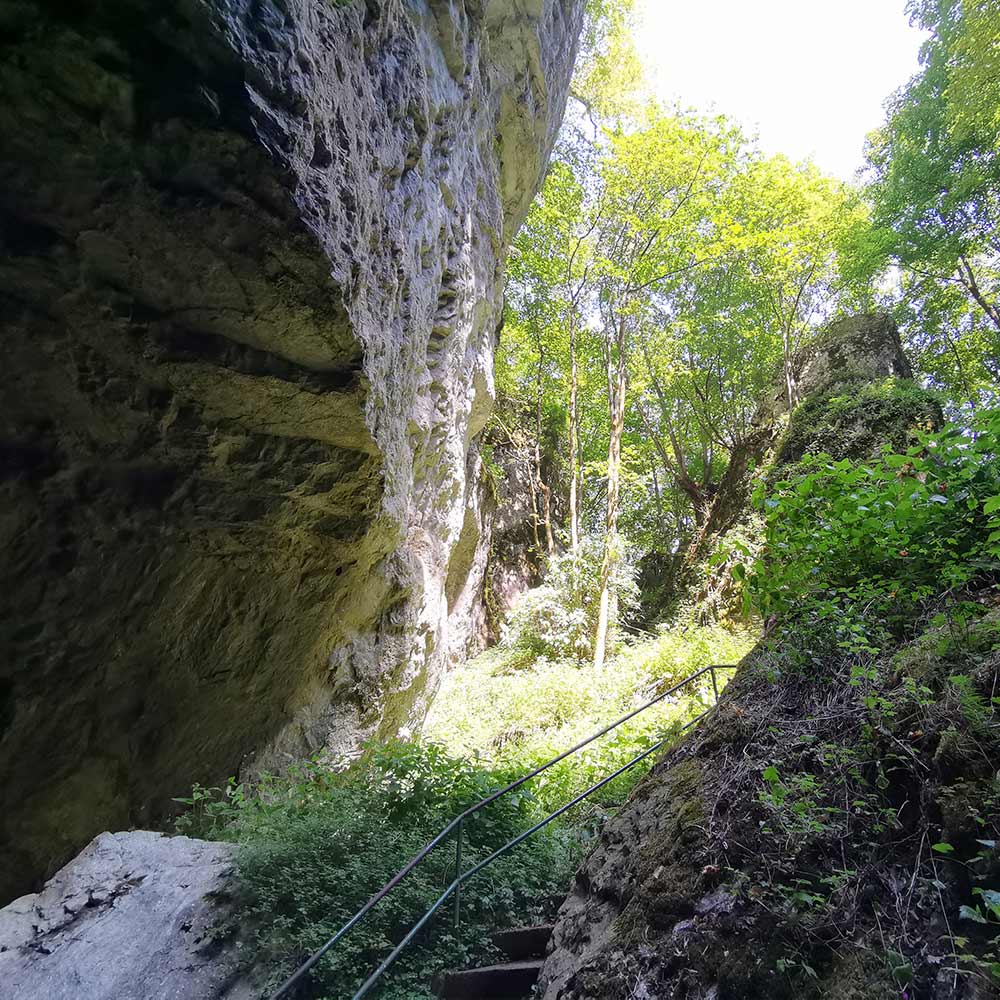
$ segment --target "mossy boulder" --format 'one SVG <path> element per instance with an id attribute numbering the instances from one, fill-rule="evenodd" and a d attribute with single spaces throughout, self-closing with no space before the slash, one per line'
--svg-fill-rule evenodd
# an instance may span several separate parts
<path id="1" fill-rule="evenodd" d="M 945 587 L 888 632 L 882 648 L 853 649 L 811 606 L 789 609 L 742 664 L 714 712 L 639 785 L 624 810 L 607 825 L 562 912 L 542 978 L 545 1000 L 604 1000 L 640 996 L 666 1000 L 758 1000 L 762 998 L 872 1000 L 904 995 L 921 1000 L 972 1000 L 1000 994 L 1000 943 L 962 910 L 980 905 L 973 886 L 1000 889 L 1000 737 L 995 700 L 1000 692 L 1000 625 L 993 570 L 986 565 L 964 591 Z M 915 431 L 937 428 L 943 418 L 936 398 L 913 381 L 894 326 L 886 317 L 865 316 L 835 324 L 800 361 L 796 372 L 800 401 L 789 417 L 781 392 L 763 406 L 759 422 L 774 429 L 756 465 L 757 475 L 792 480 L 803 455 L 823 453 L 864 463 L 886 447 L 905 451 Z M 946 959 L 962 949 L 959 967 Z"/>
<path id="2" fill-rule="evenodd" d="M 943 420 L 938 397 L 911 380 L 891 376 L 875 383 L 861 373 L 847 374 L 810 395 L 796 408 L 786 431 L 779 442 L 775 459 L 776 467 L 800 461 L 805 455 L 828 454 L 833 458 L 875 458 L 885 446 L 900 453 L 913 443 L 915 430 L 935 430 Z"/>

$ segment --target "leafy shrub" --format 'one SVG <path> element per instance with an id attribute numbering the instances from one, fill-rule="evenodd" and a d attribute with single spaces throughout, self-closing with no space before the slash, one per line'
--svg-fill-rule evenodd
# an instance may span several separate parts
<path id="1" fill-rule="evenodd" d="M 765 615 L 795 616 L 800 624 L 807 618 L 833 634 L 841 650 L 871 654 L 914 619 L 915 609 L 933 595 L 962 586 L 982 572 L 997 569 L 1000 546 L 1000 410 L 982 414 L 970 428 L 950 424 L 938 433 L 916 432 L 916 443 L 902 455 L 885 449 L 880 458 L 867 464 L 846 459 L 834 463 L 826 454 L 805 458 L 795 469 L 795 475 L 759 490 L 755 500 L 767 512 L 766 555 L 754 565 L 747 591 Z"/>
<path id="2" fill-rule="evenodd" d="M 431 743 L 394 743 L 373 748 L 353 769 L 339 775 L 312 763 L 288 778 L 268 777 L 253 792 L 233 784 L 226 790 L 197 789 L 194 798 L 203 807 L 182 820 L 182 832 L 238 841 L 243 925 L 257 928 L 259 952 L 276 970 L 272 987 L 293 962 L 317 949 L 457 814 L 516 776 L 511 770 L 485 767 L 453 757 Z M 489 932 L 499 927 L 549 915 L 540 911 L 554 894 L 565 890 L 579 856 L 579 841 L 565 828 L 546 828 L 467 883 L 462 894 L 462 926 L 452 925 L 453 905 L 449 900 L 371 995 L 386 1000 L 424 1000 L 431 997 L 434 974 L 490 956 Z M 455 877 L 455 843 L 450 837 L 323 958 L 311 975 L 309 997 L 337 1000 L 350 996 Z M 464 824 L 463 867 L 477 862 L 532 825 L 540 816 L 539 803 L 528 788 L 503 797 Z M 198 815 L 209 823 L 199 830 Z"/>
<path id="3" fill-rule="evenodd" d="M 523 654 L 516 649 L 498 649 L 449 673 L 426 727 L 427 741 L 373 746 L 345 773 L 308 763 L 286 778 L 266 777 L 253 789 L 232 781 L 223 789 L 194 788 L 177 828 L 183 833 L 239 842 L 243 926 L 256 929 L 258 953 L 275 972 L 271 986 L 296 962 L 321 946 L 383 885 L 450 821 L 471 804 L 568 748 L 708 663 L 736 663 L 753 643 L 750 633 L 680 623 L 645 642 L 620 646 L 603 670 L 582 669 L 576 660 L 551 661 L 544 658 L 515 672 L 508 665 Z M 373 994 L 383 1000 L 427 1000 L 436 973 L 493 959 L 489 934 L 496 928 L 551 917 L 550 905 L 564 894 L 584 849 L 610 809 L 620 804 L 652 763 L 652 756 L 482 872 L 463 887 L 461 927 L 454 929 L 450 900 L 406 951 Z M 645 750 L 673 734 L 712 703 L 711 682 L 707 676 L 491 805 L 464 825 L 463 861 L 472 865 Z M 305 996 L 335 1000 L 350 996 L 454 878 L 454 839 L 448 838 L 318 964 Z"/>
<path id="4" fill-rule="evenodd" d="M 577 549 L 548 559 L 544 585 L 527 591 L 518 598 L 505 626 L 502 643 L 506 648 L 518 650 L 526 661 L 541 657 L 589 659 L 593 651 L 600 599 L 600 577 L 603 555 L 603 541 L 595 538 L 582 539 Z M 614 560 L 610 585 L 613 603 L 619 616 L 637 607 L 639 598 L 635 566 L 622 556 Z"/>
<path id="5" fill-rule="evenodd" d="M 494 649 L 452 671 L 444 680 L 425 726 L 425 734 L 455 754 L 522 771 L 552 758 L 708 664 L 736 664 L 751 648 L 756 638 L 750 629 L 676 622 L 658 635 L 620 647 L 601 671 L 582 667 L 574 660 L 538 659 L 526 667 L 515 649 Z M 712 700 L 711 678 L 706 675 L 693 685 L 664 700 L 532 782 L 532 790 L 546 810 L 555 809 L 705 710 Z M 591 805 L 604 810 L 620 803 L 647 768 L 643 764 L 605 788 L 569 820 L 588 824 L 583 815 Z M 727 672 L 718 674 L 720 686 L 732 675 Z M 509 669 L 512 658 L 518 665 L 516 670 Z"/>

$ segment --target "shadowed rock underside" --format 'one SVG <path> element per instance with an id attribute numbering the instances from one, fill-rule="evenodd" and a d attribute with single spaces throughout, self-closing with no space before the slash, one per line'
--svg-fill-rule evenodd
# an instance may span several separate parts
<path id="1" fill-rule="evenodd" d="M 25 890 L 101 830 L 155 821 L 193 781 L 216 782 L 243 766 L 274 768 L 303 753 L 350 744 L 366 731 L 394 732 L 417 717 L 446 660 L 467 638 L 484 560 L 468 557 L 485 544 L 475 511 L 476 439 L 489 414 L 504 248 L 530 204 L 562 112 L 581 14 L 577 0 L 342 4 L 313 0 L 93 0 L 76 4 L 23 0 L 0 10 L 0 311 L 3 384 L 0 388 L 0 540 L 6 556 L 0 581 L 0 778 L 2 785 L 0 896 Z"/>

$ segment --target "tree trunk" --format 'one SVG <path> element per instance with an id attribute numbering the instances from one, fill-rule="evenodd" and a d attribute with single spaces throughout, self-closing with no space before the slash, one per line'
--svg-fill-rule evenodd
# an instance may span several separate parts
<path id="1" fill-rule="evenodd" d="M 539 532 L 540 517 L 535 482 L 535 477 L 530 469 L 527 477 L 529 489 L 532 513 L 532 527 L 533 531 L 535 552 L 541 555 L 541 544 Z"/>
<path id="2" fill-rule="evenodd" d="M 788 408 L 790 413 L 796 406 L 796 390 L 794 376 L 794 370 L 793 353 L 791 341 L 791 333 L 787 324 L 782 331 L 783 362 Z"/>
<path id="3" fill-rule="evenodd" d="M 994 325 L 1000 330 L 1000 310 L 985 297 L 978 283 L 974 272 L 964 255 L 961 259 L 958 274 L 959 280 L 972 297 L 983 310 Z"/>
<path id="4" fill-rule="evenodd" d="M 543 521 L 545 532 L 547 554 L 551 557 L 555 553 L 555 548 L 551 516 L 551 490 L 545 483 L 542 476 L 541 449 L 542 427 L 542 379 L 544 359 L 544 353 L 539 335 L 539 355 L 536 382 L 536 429 L 534 455 L 535 463 L 535 477 L 538 490 L 542 494 L 543 509 Z M 537 527 L 536 526 L 536 543 L 538 539 Z"/>
<path id="5" fill-rule="evenodd" d="M 623 435 L 627 373 L 627 330 L 625 318 L 620 318 L 612 342 L 607 345 L 607 367 L 609 406 L 608 488 L 605 544 L 600 576 L 600 604 L 594 654 L 594 667 L 599 668 L 604 665 L 611 614 L 611 573 L 618 554 L 618 526 L 621 468 L 621 443 Z"/>
<path id="6" fill-rule="evenodd" d="M 576 551 L 579 544 L 579 531 L 578 454 L 579 447 L 578 412 L 578 370 L 575 317 L 570 315 L 570 358 L 571 364 L 569 410 L 569 440 L 570 462 L 569 507 L 570 543 L 572 551 Z"/>

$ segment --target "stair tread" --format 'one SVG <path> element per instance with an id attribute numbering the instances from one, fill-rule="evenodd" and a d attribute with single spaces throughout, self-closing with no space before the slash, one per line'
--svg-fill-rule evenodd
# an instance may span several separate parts
<path id="1" fill-rule="evenodd" d="M 450 977 L 472 976 L 473 975 L 506 971 L 517 971 L 540 970 L 545 961 L 542 957 L 522 960 L 504 962 L 489 966 L 483 966 L 465 970 L 452 971 L 446 974 Z"/>
<path id="2" fill-rule="evenodd" d="M 444 978 L 440 995 L 447 1000 L 500 1000 L 511 997 L 527 997 L 536 983 L 544 963 L 541 959 L 517 961 L 448 973 Z"/>
<path id="3" fill-rule="evenodd" d="M 496 932 L 492 936 L 493 943 L 512 961 L 541 957 L 545 954 L 554 929 L 549 923 L 527 927 L 513 928 Z"/>

